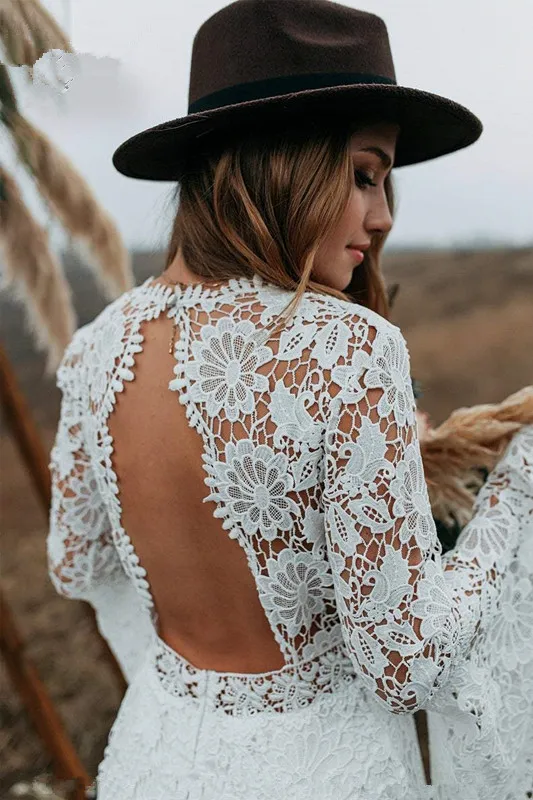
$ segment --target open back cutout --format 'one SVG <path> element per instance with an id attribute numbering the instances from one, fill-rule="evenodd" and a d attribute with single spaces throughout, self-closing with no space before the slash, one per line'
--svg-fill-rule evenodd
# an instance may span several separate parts
<path id="1" fill-rule="evenodd" d="M 159 636 L 196 667 L 220 671 L 261 672 L 282 667 L 284 660 L 258 597 L 256 584 L 247 562 L 245 553 L 237 541 L 228 537 L 220 518 L 212 516 L 217 504 L 201 502 L 209 493 L 202 458 L 204 447 L 202 436 L 188 424 L 185 407 L 167 387 L 173 376 L 174 358 L 167 350 L 172 331 L 172 321 L 163 315 L 156 319 L 143 322 L 141 331 L 144 336 L 143 351 L 136 357 L 135 377 L 118 396 L 108 423 L 114 442 L 113 463 L 119 486 L 124 526 L 147 573 L 159 620 Z"/>

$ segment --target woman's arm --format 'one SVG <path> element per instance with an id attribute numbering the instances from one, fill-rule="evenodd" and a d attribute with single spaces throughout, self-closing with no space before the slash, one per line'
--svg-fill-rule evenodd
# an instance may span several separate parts
<path id="1" fill-rule="evenodd" d="M 112 539 L 110 519 L 100 493 L 84 439 L 84 422 L 88 413 L 84 402 L 83 381 L 82 339 L 79 328 L 66 350 L 57 373 L 57 383 L 63 393 L 58 427 L 50 458 L 51 490 L 52 494 L 47 542 L 48 570 L 57 592 L 70 598 L 87 599 L 92 589 L 100 582 L 107 581 L 113 573 L 123 570 Z"/>
<path id="2" fill-rule="evenodd" d="M 353 334 L 346 358 L 332 370 L 331 400 L 326 439 L 326 473 L 324 497 L 326 536 L 340 618 L 347 648 L 362 679 L 378 699 L 393 713 L 411 713 L 426 706 L 448 679 L 453 666 L 465 658 L 481 625 L 489 621 L 494 608 L 492 601 L 507 570 L 520 525 L 515 499 L 533 495 L 533 482 L 519 473 L 522 455 L 507 461 L 505 469 L 495 470 L 478 500 L 474 518 L 461 535 L 456 547 L 443 558 L 428 496 L 416 426 L 416 409 L 410 376 L 410 360 L 404 338 L 398 328 L 372 314 L 370 323 L 355 317 L 352 322 Z"/>

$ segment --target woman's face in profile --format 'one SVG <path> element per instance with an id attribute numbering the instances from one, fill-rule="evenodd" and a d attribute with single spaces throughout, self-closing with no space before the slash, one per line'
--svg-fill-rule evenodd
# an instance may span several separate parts
<path id="1" fill-rule="evenodd" d="M 393 223 L 385 193 L 385 179 L 394 161 L 396 143 L 400 127 L 392 123 L 380 123 L 362 128 L 352 135 L 350 145 L 354 176 L 352 189 L 348 203 L 337 226 L 322 243 L 316 256 L 313 278 L 330 287 L 342 291 L 350 284 L 353 272 L 362 263 L 361 254 L 355 249 L 351 249 L 350 245 L 366 248 L 376 234 L 389 232 Z"/>

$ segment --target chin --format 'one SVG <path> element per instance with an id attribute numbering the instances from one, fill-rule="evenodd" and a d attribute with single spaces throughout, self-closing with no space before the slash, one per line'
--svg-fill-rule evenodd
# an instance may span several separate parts
<path id="1" fill-rule="evenodd" d="M 343 282 L 343 284 L 342 291 L 346 290 L 352 283 L 354 278 L 354 275 L 357 268 L 352 268 L 348 273 L 345 278 Z"/>
<path id="2" fill-rule="evenodd" d="M 340 268 L 335 272 L 330 272 L 326 276 L 316 275 L 313 279 L 327 287 L 339 291 L 343 291 L 351 284 L 353 273 L 353 268 L 348 270 Z"/>

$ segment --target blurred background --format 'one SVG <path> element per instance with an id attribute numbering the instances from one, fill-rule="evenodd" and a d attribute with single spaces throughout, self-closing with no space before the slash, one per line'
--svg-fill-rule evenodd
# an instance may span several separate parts
<path id="1" fill-rule="evenodd" d="M 533 180 L 531 79 L 533 58 L 530 42 L 533 14 L 531 0 L 510 0 L 503 6 L 495 0 L 436 0 L 422 5 L 418 0 L 372 0 L 344 3 L 379 14 L 387 23 L 399 83 L 448 96 L 474 110 L 486 127 L 480 140 L 470 148 L 425 164 L 399 169 L 395 174 L 398 203 L 395 226 L 386 246 L 384 267 L 387 283 L 400 283 L 392 320 L 403 330 L 409 344 L 413 375 L 423 389 L 419 404 L 437 426 L 457 407 L 500 401 L 533 380 Z M 213 0 L 196 0 L 195 4 L 165 0 L 40 0 L 57 21 L 76 52 L 48 51 L 34 66 L 32 79 L 24 67 L 6 63 L 20 112 L 64 153 L 88 186 L 96 203 L 109 215 L 124 246 L 135 284 L 161 272 L 174 209 L 169 202 L 173 184 L 135 181 L 116 173 L 111 162 L 112 151 L 125 139 L 147 127 L 186 114 L 190 57 L 194 33 L 206 18 L 227 4 Z M 47 576 L 45 550 L 47 517 L 3 415 L 0 429 L 1 461 L 2 585 L 26 648 L 66 726 L 67 733 L 88 773 L 94 775 L 123 692 L 82 603 L 68 602 L 55 594 Z M 16 180 L 29 210 L 45 231 L 71 289 L 77 326 L 90 321 L 109 302 L 85 239 L 75 236 L 43 199 L 7 135 L 0 140 L 0 161 Z M 7 287 L 0 290 L 0 340 L 47 454 L 57 426 L 60 395 L 53 376 L 45 373 L 45 354 L 38 349 L 22 304 Z M 3 664 L 0 660 L 0 797 L 15 780 L 48 771 L 50 759 L 30 722 Z"/>

